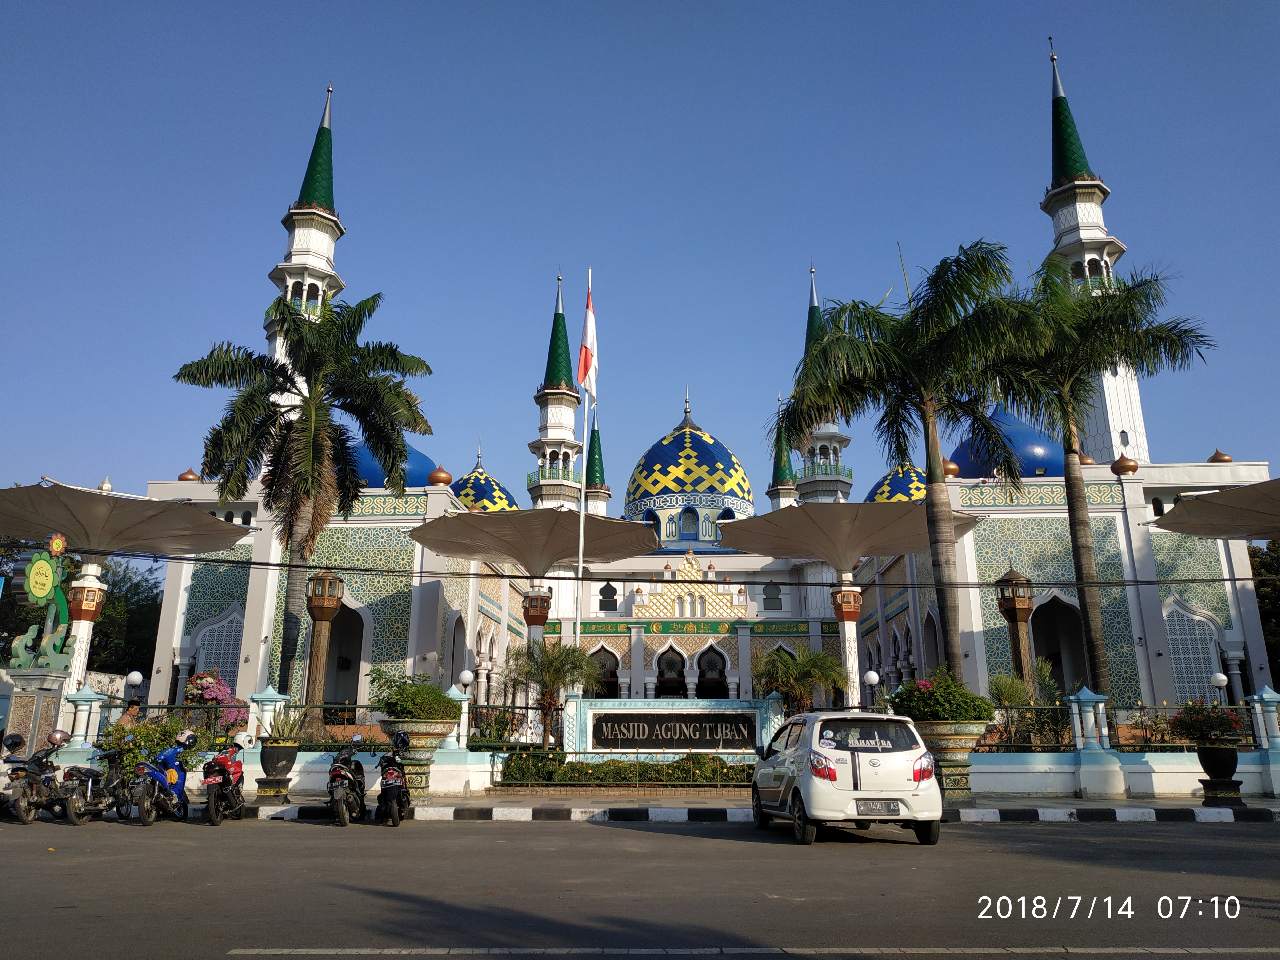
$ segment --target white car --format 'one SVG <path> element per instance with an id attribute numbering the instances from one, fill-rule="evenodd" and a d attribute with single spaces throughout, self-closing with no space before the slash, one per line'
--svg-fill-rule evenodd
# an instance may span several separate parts
<path id="1" fill-rule="evenodd" d="M 796 843 L 813 843 L 819 826 L 843 824 L 865 829 L 873 822 L 893 823 L 913 829 L 920 844 L 938 843 L 943 803 L 933 760 L 909 718 L 854 710 L 831 710 L 806 713 L 789 718 L 765 747 L 759 750 L 752 783 L 753 820 L 758 829 L 767 829 L 772 818 L 790 821 Z"/>

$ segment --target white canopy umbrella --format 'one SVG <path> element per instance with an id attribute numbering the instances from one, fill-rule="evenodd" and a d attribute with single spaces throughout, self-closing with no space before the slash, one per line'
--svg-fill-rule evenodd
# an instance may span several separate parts
<path id="1" fill-rule="evenodd" d="M 1229 539 L 1280 539 L 1280 478 L 1209 493 L 1196 495 L 1183 495 L 1173 509 L 1155 520 L 1153 525 L 1165 530 L 1203 537 Z"/>
<path id="2" fill-rule="evenodd" d="M 206 553 L 228 549 L 246 535 L 246 528 L 213 517 L 203 508 L 177 501 L 163 500 L 63 484 L 46 478 L 39 484 L 0 489 L 0 539 L 43 541 L 56 531 L 65 535 L 72 551 L 93 556 L 103 556 L 118 552 L 158 554 L 162 555 Z"/>
<path id="3" fill-rule="evenodd" d="M 441 555 L 475 561 L 518 564 L 535 581 L 545 576 L 555 564 L 577 557 L 579 537 L 579 512 L 559 507 L 527 510 L 492 512 L 452 512 L 425 522 L 409 532 L 412 539 Z M 655 532 L 646 524 L 589 514 L 585 515 L 584 562 L 608 562 L 650 553 L 659 547 Z M 532 584 L 523 608 L 532 639 L 537 639 L 549 615 L 551 594 L 548 588 Z"/>
<path id="4" fill-rule="evenodd" d="M 861 696 L 857 627 L 861 606 L 861 593 L 852 583 L 852 571 L 862 557 L 899 555 L 921 551 L 930 546 L 924 502 L 875 503 L 810 503 L 792 506 L 755 517 L 720 523 L 722 546 L 773 557 L 821 560 L 837 570 L 841 584 L 832 591 L 832 603 L 841 639 L 843 665 L 846 672 L 846 696 L 849 706 L 859 706 Z M 958 513 L 954 515 L 957 537 L 976 526 L 976 518 Z"/>

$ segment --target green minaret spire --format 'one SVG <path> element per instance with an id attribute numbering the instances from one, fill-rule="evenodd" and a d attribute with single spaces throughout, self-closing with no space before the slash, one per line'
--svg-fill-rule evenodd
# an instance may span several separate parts
<path id="1" fill-rule="evenodd" d="M 816 269 L 812 264 L 810 269 L 811 283 L 810 298 L 808 310 L 805 343 L 805 353 L 807 354 L 811 346 L 822 335 L 822 316 L 816 289 Z"/>
<path id="2" fill-rule="evenodd" d="M 561 389 L 575 390 L 575 384 L 571 362 L 566 320 L 563 307 L 562 288 L 562 277 L 558 275 L 556 302 L 542 390 Z"/>
<path id="3" fill-rule="evenodd" d="M 795 475 L 789 447 L 784 429 L 780 423 L 776 431 L 771 488 L 776 488 L 794 485 Z"/>
<path id="4" fill-rule="evenodd" d="M 594 423 L 590 434 L 587 459 L 585 481 L 588 489 L 597 488 L 602 488 L 606 486 L 600 431 L 597 419 Z"/>
<path id="5" fill-rule="evenodd" d="M 1097 179 L 1096 175 L 1092 172 L 1059 76 L 1056 54 L 1053 50 L 1050 37 L 1052 76 L 1052 174 L 1051 189 L 1075 180 L 1086 179 Z"/>
<path id="6" fill-rule="evenodd" d="M 331 119 L 331 100 L 333 88 L 329 85 L 322 117 L 315 139 L 297 201 L 295 206 L 315 206 L 336 214 L 333 192 L 333 173 Z"/>

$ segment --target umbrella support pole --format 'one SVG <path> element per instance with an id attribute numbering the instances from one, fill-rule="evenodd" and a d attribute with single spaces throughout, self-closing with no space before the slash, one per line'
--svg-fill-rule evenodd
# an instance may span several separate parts
<path id="1" fill-rule="evenodd" d="M 861 686 L 859 674 L 860 657 L 857 630 L 862 602 L 861 590 L 842 579 L 841 585 L 831 593 L 833 609 L 841 643 L 841 657 L 846 675 L 846 707 L 853 708 L 861 707 Z"/>

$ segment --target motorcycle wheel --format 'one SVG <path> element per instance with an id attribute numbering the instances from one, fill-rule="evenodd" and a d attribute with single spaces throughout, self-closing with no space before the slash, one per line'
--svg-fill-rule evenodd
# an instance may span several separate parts
<path id="1" fill-rule="evenodd" d="M 174 818 L 181 822 L 185 822 L 189 816 L 189 802 L 184 793 L 176 799 L 174 810 Z"/>
<path id="2" fill-rule="evenodd" d="M 147 826 L 154 825 L 156 818 L 156 808 L 150 790 L 145 790 L 137 800 L 137 818 L 140 824 Z"/>
<path id="3" fill-rule="evenodd" d="M 76 792 L 66 798 L 61 805 L 67 822 L 72 825 L 82 825 L 86 818 L 83 796 Z"/>
<path id="4" fill-rule="evenodd" d="M 10 808 L 20 823 L 27 825 L 31 824 L 36 818 L 37 812 L 35 808 L 27 798 L 20 796 L 11 802 Z"/>
<path id="5" fill-rule="evenodd" d="M 221 791 L 217 790 L 213 790 L 208 795 L 206 809 L 206 817 L 207 821 L 210 825 L 217 826 L 221 824 L 224 812 L 222 806 Z"/>
<path id="6" fill-rule="evenodd" d="M 344 798 L 338 798 L 335 803 L 335 824 L 341 827 L 345 827 L 349 825 L 350 819 L 350 811 Z"/>
<path id="7" fill-rule="evenodd" d="M 394 799 L 386 805 L 388 824 L 393 827 L 399 827 L 401 820 L 401 813 L 399 801 Z"/>

